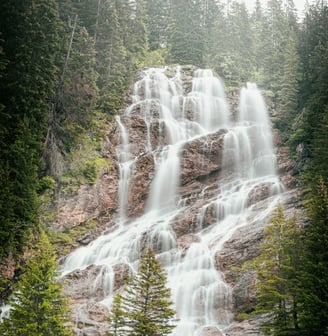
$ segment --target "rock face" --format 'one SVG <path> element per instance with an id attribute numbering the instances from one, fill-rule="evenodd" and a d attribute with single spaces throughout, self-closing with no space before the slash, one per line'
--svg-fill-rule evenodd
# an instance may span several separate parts
<path id="1" fill-rule="evenodd" d="M 170 143 L 170 134 L 163 124 L 160 115 L 158 103 L 154 99 L 148 109 L 146 117 L 139 114 L 145 113 L 141 104 L 131 104 L 128 114 L 120 117 L 121 126 L 114 122 L 108 133 L 108 141 L 104 148 L 105 155 L 115 163 L 110 173 L 103 172 L 95 186 L 83 186 L 71 197 L 59 198 L 54 227 L 60 230 L 80 225 L 93 218 L 97 224 L 97 231 L 80 239 L 86 242 L 98 235 L 113 228 L 119 215 L 119 191 L 120 165 L 122 165 L 122 126 L 129 132 L 129 152 L 135 157 L 132 166 L 125 212 L 128 223 L 141 216 L 148 207 L 149 196 L 156 169 L 156 148 Z M 181 202 L 189 210 L 177 213 L 171 225 L 172 233 L 183 256 L 187 253 L 191 246 L 200 242 L 198 233 L 210 228 L 225 216 L 214 201 L 219 189 L 226 185 L 224 172 L 232 170 L 230 157 L 224 157 L 224 143 L 228 128 L 222 128 L 211 133 L 196 137 L 184 143 L 180 150 L 180 180 L 177 189 Z M 251 220 L 257 210 L 264 209 L 267 205 L 267 199 L 272 196 L 272 185 L 267 181 L 257 185 L 248 195 L 244 207 L 253 209 L 249 214 L 249 224 L 245 223 L 232 232 L 215 254 L 215 268 L 225 282 L 232 290 L 231 308 L 233 313 L 249 312 L 253 309 L 256 299 L 252 290 L 252 285 L 255 280 L 255 274 L 248 272 L 241 274 L 235 270 L 245 262 L 257 256 L 259 252 L 259 247 L 263 239 L 263 230 L 268 221 L 268 217 L 260 220 Z M 81 270 L 76 270 L 65 276 L 65 289 L 73 304 L 73 318 L 76 335 L 106 335 L 108 308 L 102 304 L 107 292 L 119 289 L 131 273 L 130 266 L 124 263 L 113 265 L 114 279 L 111 289 L 106 287 L 104 266 L 91 265 Z M 294 163 L 289 157 L 287 149 L 283 147 L 277 131 L 274 140 L 277 150 L 278 171 L 285 190 L 283 201 L 288 212 L 295 207 L 301 209 L 298 203 L 300 192 L 300 184 L 294 176 Z M 260 335 L 260 320 L 254 318 L 243 322 L 233 321 L 223 332 L 226 336 Z M 187 68 L 182 71 L 181 85 L 185 94 L 190 93 L 192 86 L 192 72 L 195 68 Z M 228 98 L 229 104 L 232 108 L 230 115 L 236 115 L 239 96 L 236 92 L 230 92 Z M 204 327 L 201 336 L 222 336 L 223 331 L 213 327 Z M 190 120 L 197 118 L 190 108 L 185 110 Z M 146 88 L 141 87 L 138 94 L 143 95 Z M 146 232 L 142 242 L 147 240 Z M 215 310 L 220 311 L 219 305 Z"/>

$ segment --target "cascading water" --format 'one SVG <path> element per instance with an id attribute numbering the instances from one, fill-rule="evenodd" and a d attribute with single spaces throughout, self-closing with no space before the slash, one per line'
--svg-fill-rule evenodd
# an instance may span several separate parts
<path id="1" fill-rule="evenodd" d="M 119 214 L 117 220 L 119 224 L 112 232 L 100 237 L 85 247 L 80 248 L 68 256 L 63 266 L 63 275 L 79 268 L 85 268 L 91 264 L 103 265 L 101 276 L 106 297 L 103 303 L 110 304 L 113 294 L 113 266 L 126 263 L 133 271 L 137 270 L 138 259 L 145 244 L 152 245 L 168 273 L 168 283 L 171 289 L 177 315 L 178 323 L 172 334 L 176 336 L 200 335 L 206 327 L 216 328 L 222 330 L 233 321 L 231 288 L 225 283 L 215 264 L 215 255 L 238 228 L 246 224 L 253 206 L 249 201 L 249 195 L 261 185 L 269 185 L 271 196 L 278 195 L 281 189 L 276 172 L 270 125 L 262 96 L 254 83 L 241 90 L 239 113 L 236 121 L 229 120 L 229 112 L 223 88 L 218 78 L 214 77 L 210 70 L 197 70 L 194 75 L 191 92 L 185 96 L 181 78 L 181 69 L 177 66 L 174 77 L 168 78 L 165 74 L 165 69 L 147 69 L 142 79 L 135 84 L 132 105 L 126 109 L 124 117 L 127 118 L 137 110 L 146 125 L 145 153 L 152 155 L 155 163 L 154 174 L 143 216 L 132 220 L 127 217 L 125 209 L 127 205 L 130 180 L 134 164 L 139 158 L 130 151 L 129 134 L 123 123 L 121 118 L 117 117 L 116 122 L 120 130 L 120 144 L 117 149 L 117 154 L 120 172 L 119 191 Z M 209 137 L 219 130 L 229 128 L 224 138 L 223 163 L 222 177 L 217 190 L 204 200 L 198 210 L 193 242 L 185 249 L 181 248 L 173 224 L 180 214 L 188 211 L 188 200 L 179 196 L 181 154 L 185 145 L 196 139 Z M 272 197 L 265 211 L 256 214 L 252 220 L 264 218 L 273 207 L 278 197 Z M 215 212 L 215 222 L 209 226 L 204 224 L 207 211 Z M 151 134 L 154 124 L 158 125 L 157 143 L 153 142 Z M 207 187 L 205 183 L 200 195 L 207 195 Z M 212 143 L 207 143 L 204 150 L 211 151 Z M 223 167 L 229 167 L 226 172 Z"/>

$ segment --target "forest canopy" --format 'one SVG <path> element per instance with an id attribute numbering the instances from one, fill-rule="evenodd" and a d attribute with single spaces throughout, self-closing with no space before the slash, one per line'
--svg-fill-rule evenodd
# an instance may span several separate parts
<path id="1" fill-rule="evenodd" d="M 83 141 L 90 140 L 90 133 L 100 141 L 104 135 L 99 131 L 99 120 L 110 122 L 124 105 L 125 93 L 139 69 L 148 66 L 161 66 L 172 63 L 187 64 L 210 68 L 223 78 L 229 91 L 249 81 L 255 81 L 271 100 L 277 113 L 272 120 L 283 136 L 284 143 L 289 145 L 297 163 L 294 173 L 304 179 L 308 190 L 310 224 L 306 235 L 305 274 L 313 285 L 314 264 L 319 260 L 321 266 L 327 264 L 327 239 L 316 241 L 315 237 L 327 237 L 327 231 L 328 131 L 328 7 L 326 1 L 315 1 L 306 8 L 304 18 L 298 19 L 293 1 L 268 0 L 265 6 L 258 0 L 252 13 L 239 1 L 201 0 L 49 0 L 1 1 L 0 8 L 0 210 L 0 259 L 12 254 L 21 255 L 24 247 L 40 226 L 39 212 L 40 196 L 44 190 L 57 183 L 66 169 L 65 161 Z M 75 174 L 91 185 L 96 178 L 96 162 L 90 161 Z M 317 311 L 306 299 L 304 305 L 307 313 Z M 319 284 L 328 285 L 321 273 L 315 273 Z M 318 293 L 320 307 L 324 307 L 325 298 Z M 311 321 L 304 318 L 304 323 L 310 328 Z"/>

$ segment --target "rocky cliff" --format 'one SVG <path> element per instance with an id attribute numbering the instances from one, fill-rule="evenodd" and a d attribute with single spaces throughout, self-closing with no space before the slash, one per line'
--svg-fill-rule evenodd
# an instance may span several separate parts
<path id="1" fill-rule="evenodd" d="M 127 110 L 112 125 L 108 131 L 108 137 L 103 147 L 103 157 L 114 163 L 111 172 L 102 171 L 95 185 L 82 186 L 75 192 L 70 194 L 59 192 L 57 200 L 53 230 L 63 230 L 85 225 L 91 220 L 95 222 L 95 226 L 76 239 L 76 246 L 85 246 L 101 235 L 115 231 L 122 215 L 120 207 L 124 203 L 124 225 L 128 226 L 149 210 L 149 199 L 159 159 L 158 151 L 172 142 L 170 133 L 163 128 L 163 117 L 159 112 L 158 101 L 152 99 L 147 108 L 147 117 L 141 103 L 135 103 L 135 95 L 146 97 L 146 87 L 141 85 L 129 99 Z M 184 141 L 180 148 L 178 195 L 180 207 L 184 209 L 175 213 L 170 221 L 170 231 L 175 240 L 169 248 L 164 247 L 159 235 L 151 236 L 150 230 L 146 229 L 139 241 L 141 246 L 151 243 L 155 249 L 160 254 L 173 248 L 180 251 L 181 259 L 191 247 L 203 239 L 203 233 L 217 225 L 225 216 L 214 201 L 226 182 L 227 172 L 232 171 L 232 159 L 224 151 L 225 139 L 230 127 L 222 127 Z M 217 315 L 226 308 L 233 314 L 251 311 L 256 299 L 251 289 L 256 275 L 236 272 L 236 267 L 257 256 L 259 246 L 263 238 L 263 230 L 268 221 L 269 214 L 256 218 L 258 212 L 264 211 L 268 206 L 268 200 L 273 196 L 271 182 L 264 181 L 259 183 L 248 193 L 243 206 L 248 210 L 248 219 L 229 233 L 220 247 L 215 249 L 214 260 L 215 268 L 231 291 L 228 307 L 223 308 L 219 303 L 215 309 Z M 103 265 L 91 262 L 87 265 L 70 271 L 64 276 L 66 292 L 72 303 L 75 335 L 105 335 L 107 328 L 106 320 L 108 313 L 105 299 L 109 291 L 117 290 L 132 271 L 130 266 L 123 262 L 115 264 L 111 270 L 114 277 L 111 283 L 112 289 L 106 288 L 105 275 L 107 271 Z M 287 148 L 283 147 L 276 129 L 273 137 L 280 183 L 282 187 L 280 201 L 284 203 L 287 213 L 291 213 L 295 209 L 299 209 L 300 186 L 293 174 L 294 163 L 290 158 Z M 230 336 L 261 335 L 259 328 L 259 320 L 254 318 L 239 322 L 229 316 L 228 323 L 220 322 L 225 328 L 204 327 L 201 334 L 205 336 L 226 334 Z M 122 136 L 122 126 L 128 134 L 129 155 L 133 158 L 129 171 L 129 184 L 126 199 L 122 200 L 120 180 L 122 180 L 122 155 L 124 143 Z M 192 73 L 196 70 L 192 67 L 183 67 L 179 73 L 178 84 L 181 91 L 180 97 L 188 97 L 194 88 Z M 227 95 L 230 117 L 233 121 L 238 112 L 240 94 L 239 90 L 231 90 Z M 193 103 L 187 100 L 190 106 L 184 100 L 184 117 L 193 122 L 198 120 Z M 171 80 L 176 75 L 176 69 L 167 68 L 164 74 Z M 211 244 L 221 244 L 221 239 L 211 240 Z M 274 112 L 267 101 L 268 112 Z"/>

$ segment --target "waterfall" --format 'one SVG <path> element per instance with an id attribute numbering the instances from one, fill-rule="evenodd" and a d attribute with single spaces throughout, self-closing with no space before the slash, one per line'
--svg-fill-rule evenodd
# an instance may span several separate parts
<path id="1" fill-rule="evenodd" d="M 10 313 L 11 306 L 9 305 L 3 305 L 1 306 L 0 307 L 0 323 L 2 323 L 4 318 L 8 318 Z"/>
<path id="2" fill-rule="evenodd" d="M 63 267 L 63 275 L 79 268 L 84 269 L 91 264 L 103 265 L 102 273 L 105 297 L 104 303 L 110 305 L 113 295 L 113 265 L 127 264 L 132 271 L 137 271 L 138 259 L 145 244 L 152 245 L 168 273 L 168 281 L 177 313 L 177 326 L 171 334 L 175 336 L 200 335 L 207 328 L 215 328 L 221 331 L 233 321 L 232 290 L 218 270 L 215 261 L 216 254 L 237 229 L 247 224 L 247 221 L 264 219 L 275 205 L 282 190 L 276 171 L 276 163 L 269 119 L 263 98 L 256 85 L 251 83 L 241 89 L 238 115 L 234 121 L 230 114 L 223 87 L 219 79 L 209 70 L 196 70 L 189 94 L 184 92 L 181 68 L 177 67 L 173 75 L 167 76 L 165 68 L 144 70 L 143 77 L 134 85 L 133 102 L 126 110 L 123 117 L 127 118 L 138 113 L 146 126 L 144 154 L 152 155 L 154 163 L 154 172 L 144 212 L 139 218 L 127 219 L 126 209 L 134 163 L 138 160 L 138 154 L 134 154 L 130 147 L 129 130 L 123 123 L 123 118 L 117 117 L 116 122 L 120 131 L 120 143 L 116 149 L 120 172 L 118 225 L 110 232 L 98 238 L 87 246 L 79 248 L 67 257 Z M 195 201 L 184 198 L 179 194 L 182 154 L 185 146 L 195 141 L 204 141 L 204 151 L 211 152 L 219 133 L 223 128 L 225 132 L 223 143 L 222 168 L 215 193 L 204 184 Z M 173 223 L 179 218 L 190 211 L 188 207 L 191 202 L 200 202 L 195 218 L 193 240 L 186 249 L 181 248 Z M 265 185 L 269 188 L 267 205 L 264 210 L 250 216 L 254 205 L 250 199 L 252 192 Z M 210 225 L 205 221 L 209 212 L 214 219 Z M 154 125 L 159 127 L 154 137 Z"/>

